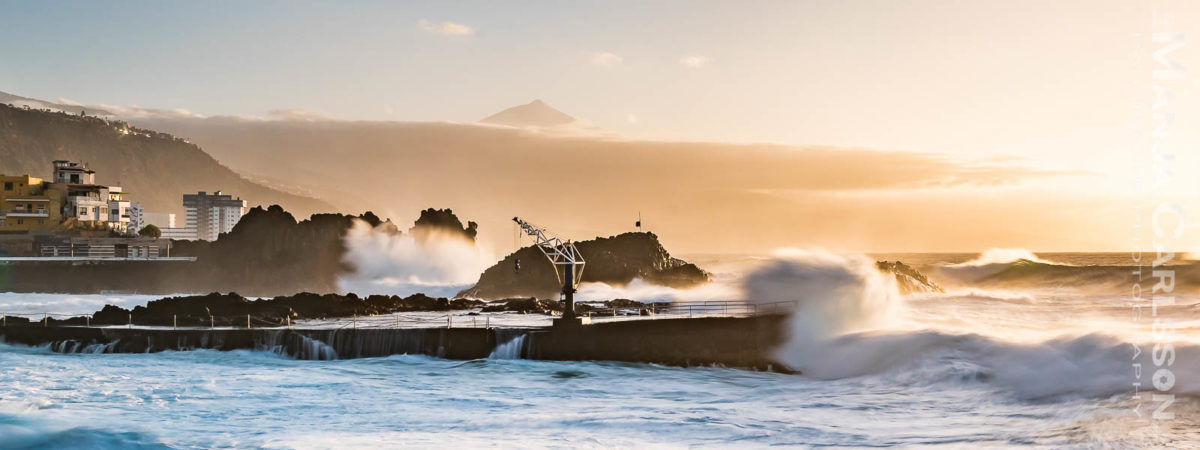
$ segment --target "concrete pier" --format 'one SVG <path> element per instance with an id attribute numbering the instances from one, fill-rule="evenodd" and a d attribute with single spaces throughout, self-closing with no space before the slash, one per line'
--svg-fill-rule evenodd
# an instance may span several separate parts
<path id="1" fill-rule="evenodd" d="M 450 328 L 386 329 L 200 329 L 166 330 L 162 329 L 61 327 L 27 324 L 0 328 L 0 338 L 6 343 L 48 347 L 53 351 L 71 353 L 144 353 L 201 349 L 230 350 L 244 349 L 270 351 L 300 359 L 339 359 L 388 356 L 398 354 L 418 354 L 461 360 L 486 358 L 501 344 L 522 338 L 519 356 L 528 359 L 586 361 L 619 361 L 684 366 L 716 365 L 764 370 L 781 370 L 771 359 L 771 351 L 784 339 L 782 315 L 743 318 L 733 317 L 623 321 L 582 326 L 520 329 Z"/>

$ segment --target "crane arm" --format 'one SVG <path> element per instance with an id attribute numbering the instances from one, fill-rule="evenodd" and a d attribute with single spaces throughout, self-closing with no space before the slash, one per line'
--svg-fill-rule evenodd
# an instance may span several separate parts
<path id="1" fill-rule="evenodd" d="M 524 233 L 534 238 L 538 249 L 549 259 L 553 266 L 559 281 L 565 284 L 567 280 L 563 280 L 564 274 L 571 274 L 570 287 L 577 288 L 582 278 L 582 274 L 585 263 L 581 253 L 570 240 L 564 241 L 543 228 L 529 223 L 516 217 L 512 218 L 519 226 Z M 569 266 L 570 270 L 560 271 L 560 266 Z"/>

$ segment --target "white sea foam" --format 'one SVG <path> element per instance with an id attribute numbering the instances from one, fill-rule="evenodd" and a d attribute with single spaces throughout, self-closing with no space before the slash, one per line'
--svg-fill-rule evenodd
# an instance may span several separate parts
<path id="1" fill-rule="evenodd" d="M 344 259 L 354 270 L 338 278 L 339 291 L 360 294 L 407 295 L 418 292 L 436 296 L 452 296 L 478 279 L 480 273 L 497 260 L 486 248 L 473 241 L 451 233 L 436 231 L 426 233 L 419 239 L 410 234 L 394 234 L 374 229 L 365 222 L 357 219 L 344 238 L 346 249 Z"/>

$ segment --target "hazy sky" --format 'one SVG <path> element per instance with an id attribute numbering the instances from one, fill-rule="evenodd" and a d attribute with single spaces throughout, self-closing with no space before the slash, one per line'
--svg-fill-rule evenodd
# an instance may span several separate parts
<path id="1" fill-rule="evenodd" d="M 1097 191 L 1129 203 L 1133 190 L 1146 182 L 1149 116 L 1136 108 L 1149 105 L 1153 21 L 1156 13 L 1175 22 L 1158 28 L 1189 32 L 1192 42 L 1200 38 L 1200 3 L 1117 1 L 994 2 L 857 0 L 752 2 L 712 1 L 272 2 L 50 2 L 0 1 L 0 90 L 42 99 L 64 98 L 83 103 L 186 109 L 202 115 L 265 115 L 272 110 L 304 108 L 342 119 L 474 121 L 499 110 L 539 98 L 568 113 L 625 136 L 657 139 L 823 145 L 948 154 L 963 159 L 1017 161 L 1041 169 L 1079 173 L 1029 182 L 1046 195 Z M 1199 73 L 1189 73 L 1189 79 L 1173 85 L 1174 136 L 1165 144 L 1179 149 L 1178 168 L 1200 168 L 1200 119 Z M 1185 176 L 1170 188 L 1172 193 L 1194 203 L 1200 177 Z M 1200 41 L 1171 54 L 1185 65 L 1200 67 Z"/>

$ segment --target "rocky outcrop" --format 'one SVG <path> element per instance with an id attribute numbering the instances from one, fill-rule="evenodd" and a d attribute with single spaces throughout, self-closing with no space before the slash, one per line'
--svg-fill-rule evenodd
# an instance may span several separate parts
<path id="1" fill-rule="evenodd" d="M 602 282 L 613 285 L 625 285 L 638 278 L 653 284 L 681 288 L 694 286 L 708 282 L 711 276 L 695 265 L 671 256 L 652 232 L 630 232 L 610 237 L 578 242 L 576 245 L 586 262 L 582 277 L 583 282 Z M 460 297 L 484 299 L 500 299 L 516 297 L 533 297 L 543 299 L 556 299 L 561 289 L 553 267 L 541 252 L 532 245 L 521 249 L 484 271 L 479 280 L 474 286 L 459 293 Z"/>
<path id="2" fill-rule="evenodd" d="M 923 274 L 914 268 L 899 261 L 892 262 L 884 261 L 878 261 L 877 266 L 880 271 L 893 274 L 897 282 L 898 287 L 901 293 L 906 295 L 914 293 L 945 293 L 944 289 L 939 286 Z"/>
<path id="3" fill-rule="evenodd" d="M 218 292 L 237 292 L 257 297 L 293 294 L 299 292 L 336 292 L 338 276 L 352 270 L 343 260 L 345 249 L 343 238 L 356 220 L 364 221 L 378 231 L 400 233 L 395 225 L 369 212 L 360 215 L 316 214 L 307 220 L 297 221 L 293 214 L 274 204 L 269 208 L 254 207 L 245 215 L 230 233 L 223 234 L 215 241 L 173 241 L 171 256 L 196 257 L 196 262 L 109 262 L 81 265 L 59 262 L 33 262 L 0 266 L 0 278 L 13 280 L 4 287 L 14 292 L 41 292 L 52 286 L 55 291 L 67 293 L 132 292 L 147 294 L 164 294 Z M 425 225 L 416 224 L 415 229 L 449 229 L 461 234 L 474 230 L 469 222 L 466 228 L 448 209 L 434 213 Z"/>
<path id="4" fill-rule="evenodd" d="M 432 298 L 419 293 L 406 297 L 376 295 L 360 298 L 353 294 L 344 295 L 303 293 L 260 300 L 251 300 L 235 293 L 163 298 L 129 310 L 108 304 L 92 316 L 91 325 L 120 325 L 132 322 L 138 325 L 221 326 L 245 324 L 248 314 L 254 326 L 272 326 L 285 325 L 289 316 L 292 320 L 315 319 L 373 315 L 415 311 L 443 311 L 469 309 L 480 306 L 482 302 L 460 299 Z M 81 317 L 62 321 L 65 324 L 82 321 Z"/>
<path id="5" fill-rule="evenodd" d="M 417 240 L 424 240 L 434 233 L 447 233 L 454 236 L 459 236 L 474 243 L 478 232 L 478 226 L 477 222 L 469 221 L 465 226 L 451 209 L 438 209 L 430 208 L 421 211 L 420 215 L 408 232 Z"/>

